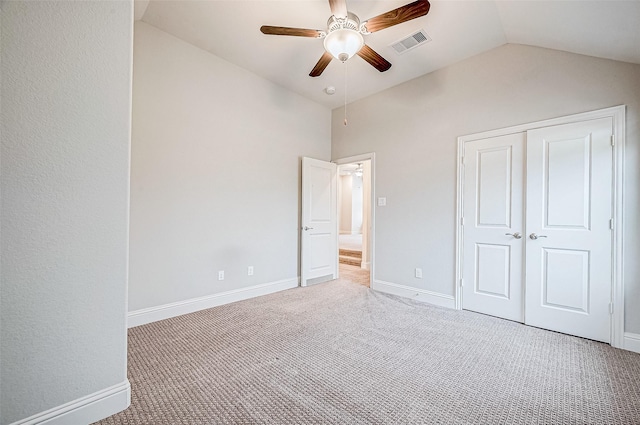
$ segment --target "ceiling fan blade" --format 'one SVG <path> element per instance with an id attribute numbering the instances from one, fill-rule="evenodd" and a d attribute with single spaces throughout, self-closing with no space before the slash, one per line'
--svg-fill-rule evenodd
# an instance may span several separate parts
<path id="1" fill-rule="evenodd" d="M 411 3 L 369 19 L 365 24 L 367 31 L 372 33 L 425 15 L 429 12 L 430 4 L 428 0 L 418 0 Z"/>
<path id="2" fill-rule="evenodd" d="M 362 48 L 357 54 L 358 55 L 374 67 L 381 72 L 385 72 L 393 65 L 389 62 L 367 45 L 365 44 Z"/>
<path id="3" fill-rule="evenodd" d="M 317 77 L 320 76 L 325 69 L 334 57 L 329 53 L 325 51 L 324 53 L 313 69 L 310 73 L 309 76 L 313 77 Z"/>
<path id="4" fill-rule="evenodd" d="M 332 15 L 343 18 L 348 16 L 347 15 L 347 9 L 346 0 L 329 0 Z"/>
<path id="5" fill-rule="evenodd" d="M 259 29 L 263 34 L 272 35 L 278 35 L 295 36 L 317 38 L 321 37 L 322 32 L 318 30 L 297 28 L 284 27 L 270 26 L 263 26 Z"/>

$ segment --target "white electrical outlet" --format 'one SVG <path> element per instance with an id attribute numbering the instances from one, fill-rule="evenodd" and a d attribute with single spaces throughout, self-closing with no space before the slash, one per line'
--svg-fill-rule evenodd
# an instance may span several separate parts
<path id="1" fill-rule="evenodd" d="M 415 277 L 417 278 L 421 278 L 423 277 L 422 270 L 421 268 L 416 268 L 415 271 Z"/>
<path id="2" fill-rule="evenodd" d="M 224 271 L 218 271 L 218 280 L 220 281 L 224 280 L 225 276 L 224 275 Z"/>
<path id="3" fill-rule="evenodd" d="M 248 266 L 247 270 L 248 276 L 253 276 L 254 272 L 254 267 L 252 266 Z"/>
<path id="4" fill-rule="evenodd" d="M 377 201 L 377 205 L 380 206 L 386 206 L 386 197 L 379 197 Z"/>

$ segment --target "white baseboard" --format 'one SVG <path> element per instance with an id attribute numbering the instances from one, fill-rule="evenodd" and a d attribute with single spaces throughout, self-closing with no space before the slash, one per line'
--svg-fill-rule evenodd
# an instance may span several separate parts
<path id="1" fill-rule="evenodd" d="M 29 417 L 12 423 L 11 425 L 33 425 L 37 424 L 56 425 L 87 424 L 98 421 L 121 411 L 127 408 L 130 404 L 130 395 L 131 393 L 129 381 L 127 379 L 121 383 L 105 389 Z"/>
<path id="2" fill-rule="evenodd" d="M 640 334 L 637 334 L 626 332 L 624 334 L 624 349 L 630 351 L 637 352 L 635 353 L 640 353 Z"/>
<path id="3" fill-rule="evenodd" d="M 437 293 L 430 291 L 393 283 L 378 280 L 374 280 L 374 285 L 373 289 L 387 293 L 417 300 L 440 306 L 455 309 L 455 301 L 453 296 Z"/>
<path id="4" fill-rule="evenodd" d="M 257 285 L 177 302 L 128 312 L 128 326 L 129 328 L 189 313 L 259 296 L 297 287 L 299 284 L 299 277 Z"/>

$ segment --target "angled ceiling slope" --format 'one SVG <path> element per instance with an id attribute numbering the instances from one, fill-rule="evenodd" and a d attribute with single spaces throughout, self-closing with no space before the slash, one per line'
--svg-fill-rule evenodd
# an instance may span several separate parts
<path id="1" fill-rule="evenodd" d="M 640 1 L 464 1 L 445 1 L 431 0 L 431 9 L 428 15 L 366 36 L 366 43 L 394 66 L 382 74 L 357 56 L 346 62 L 349 102 L 362 98 L 507 43 L 525 44 L 640 64 Z M 191 1 L 187 0 L 161 1 L 136 0 L 135 16 L 143 21 L 329 108 L 340 107 L 344 101 L 345 65 L 336 60 L 331 62 L 320 77 L 312 78 L 307 75 L 324 51 L 322 40 L 303 37 L 275 37 L 261 34 L 261 25 L 277 25 L 304 28 L 325 29 L 328 18 L 331 14 L 328 0 L 249 1 L 245 0 Z M 408 0 L 347 0 L 349 10 L 366 19 L 407 4 Z M 433 40 L 403 54 L 398 54 L 390 45 L 422 29 Z M 324 88 L 333 86 L 337 89 L 333 96 L 326 95 Z"/>

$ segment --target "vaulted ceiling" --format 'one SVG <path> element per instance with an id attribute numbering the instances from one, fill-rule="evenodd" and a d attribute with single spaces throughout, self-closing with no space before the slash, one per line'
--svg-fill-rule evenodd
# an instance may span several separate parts
<path id="1" fill-rule="evenodd" d="M 640 0 L 626 1 L 604 0 L 597 1 L 517 0 L 512 1 L 432 0 L 429 15 L 365 36 L 365 42 L 392 64 L 392 68 L 382 74 L 358 57 L 351 58 L 345 65 L 336 60 L 332 61 L 320 77 L 314 78 L 307 76 L 324 51 L 322 39 L 263 35 L 259 29 L 261 25 L 270 25 L 325 30 L 330 11 L 328 0 L 230 0 L 190 1 L 136 0 L 136 18 L 321 104 L 334 109 L 344 103 L 345 77 L 347 84 L 347 99 L 351 102 L 507 43 L 524 44 L 640 64 Z M 347 0 L 349 10 L 364 20 L 408 3 L 413 0 Z M 399 55 L 390 45 L 422 29 L 433 40 Z M 325 87 L 335 86 L 335 95 L 326 95 Z"/>

